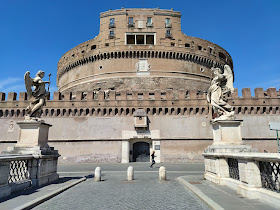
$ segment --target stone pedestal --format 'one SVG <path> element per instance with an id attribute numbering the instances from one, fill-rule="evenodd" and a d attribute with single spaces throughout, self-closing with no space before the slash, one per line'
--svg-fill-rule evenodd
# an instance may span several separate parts
<path id="1" fill-rule="evenodd" d="M 208 180 L 217 184 L 222 184 L 225 179 L 229 178 L 229 171 L 228 158 L 221 158 L 216 155 L 221 154 L 237 154 L 241 153 L 245 154 L 249 152 L 257 152 L 257 150 L 248 145 L 244 145 L 242 142 L 241 127 L 242 120 L 216 120 L 211 123 L 213 127 L 213 144 L 206 149 L 204 154 L 205 166 L 205 172 L 204 177 Z"/>
<path id="2" fill-rule="evenodd" d="M 213 145 L 238 145 L 242 144 L 242 139 L 241 130 L 240 126 L 242 122 L 242 120 L 216 120 L 218 121 L 214 121 L 211 123 L 213 128 L 213 141 L 214 139 Z"/>
<path id="3" fill-rule="evenodd" d="M 18 122 L 19 128 L 19 138 L 17 143 L 14 147 L 10 147 L 5 151 L 1 154 L 32 155 L 33 157 L 29 167 L 33 170 L 30 171 L 30 177 L 33 186 L 40 186 L 48 184 L 57 180 L 59 177 L 57 173 L 57 164 L 59 155 L 58 151 L 48 145 L 48 135 L 49 129 L 52 125 L 48 124 L 42 121 L 29 120 L 31 121 Z"/>
<path id="4" fill-rule="evenodd" d="M 16 145 L 18 147 L 26 147 L 41 146 L 39 147 L 44 148 L 48 147 L 48 135 L 49 129 L 52 125 L 46 123 L 42 121 L 31 121 L 29 122 L 20 122 L 16 123 L 18 124 L 20 128 L 19 133 L 19 140 Z"/>
<path id="5" fill-rule="evenodd" d="M 213 132 L 213 144 L 206 149 L 205 152 L 217 153 L 224 152 L 256 152 L 256 149 L 251 148 L 251 146 L 245 145 L 243 145 L 242 141 L 241 128 L 241 124 L 244 120 L 218 120 L 212 122 Z"/>
<path id="6" fill-rule="evenodd" d="M 26 121 L 23 122 L 17 122 L 20 128 L 19 131 L 19 135 L 17 145 L 16 143 L 14 147 L 9 147 L 7 150 L 2 153 L 7 154 L 22 154 L 43 155 L 58 155 L 58 151 L 53 149 L 55 148 L 49 146 L 48 143 L 48 135 L 49 129 L 52 125 L 48 124 L 43 121 L 30 121 L 24 122 Z"/>

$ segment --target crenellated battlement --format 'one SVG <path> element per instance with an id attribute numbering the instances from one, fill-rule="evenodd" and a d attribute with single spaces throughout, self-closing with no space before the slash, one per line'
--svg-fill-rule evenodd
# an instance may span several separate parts
<path id="1" fill-rule="evenodd" d="M 135 111 L 140 108 L 145 109 L 148 115 L 209 115 L 209 105 L 206 100 L 206 93 L 200 92 L 196 90 L 178 90 L 174 91 L 168 88 L 168 90 L 140 91 L 121 91 L 117 92 L 113 90 L 108 91 L 80 92 L 68 92 L 62 93 L 58 92 L 54 92 L 52 100 L 48 100 L 43 110 L 42 116 L 49 117 L 84 116 L 115 116 L 122 115 L 124 116 L 133 115 Z M 234 94 L 229 98 L 229 102 L 234 108 L 235 114 L 279 114 L 280 104 L 280 92 L 274 88 L 270 88 L 265 91 L 261 88 L 255 88 L 255 97 L 252 97 L 250 88 L 243 88 L 241 97 L 238 96 L 238 91 L 236 88 Z M 29 105 L 26 92 L 20 92 L 17 98 L 17 93 L 11 92 L 6 95 L 5 93 L 0 93 L 0 117 L 23 117 L 26 113 L 25 108 Z"/>
<path id="2" fill-rule="evenodd" d="M 124 100 L 177 100 L 188 99 L 206 98 L 206 94 L 196 90 L 186 90 L 180 89 L 182 90 L 173 91 L 172 88 L 164 91 L 160 90 L 156 90 L 152 91 L 148 90 L 140 91 L 135 90 L 129 91 L 119 91 L 117 92 L 113 90 L 103 91 L 84 92 L 80 91 L 74 92 L 63 92 L 65 93 L 55 92 L 53 94 L 53 99 L 47 101 L 49 102 L 54 101 L 101 101 Z M 18 94 L 14 92 L 10 92 L 7 94 L 0 92 L 0 102 L 23 101 L 27 101 L 27 92 L 20 92 L 18 98 L 17 96 Z"/>
<path id="3" fill-rule="evenodd" d="M 178 90 L 166 89 L 168 90 L 161 90 L 148 90 L 140 91 L 136 90 L 126 91 L 127 90 L 119 91 L 110 90 L 106 91 L 100 91 L 84 92 L 80 91 L 72 92 L 63 92 L 65 93 L 55 92 L 53 94 L 53 99 L 47 101 L 49 102 L 54 101 L 101 101 L 124 100 L 173 100 L 196 99 L 206 99 L 206 93 L 195 90 L 186 90 L 182 89 Z M 254 89 L 255 96 L 251 95 L 251 88 L 242 88 L 242 96 L 238 96 L 238 90 L 236 87 L 234 92 L 228 100 L 245 99 L 255 99 L 259 98 L 266 99 L 272 98 L 270 99 L 280 98 L 280 91 L 277 91 L 276 88 L 268 88 L 266 91 L 262 88 L 258 88 Z M 7 94 L 0 91 L 0 102 L 23 101 L 27 101 L 27 92 L 21 92 L 18 94 L 14 92 L 10 92 Z"/>

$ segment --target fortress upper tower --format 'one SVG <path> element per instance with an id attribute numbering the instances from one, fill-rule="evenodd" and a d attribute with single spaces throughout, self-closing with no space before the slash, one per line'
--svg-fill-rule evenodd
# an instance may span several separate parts
<path id="1" fill-rule="evenodd" d="M 206 91 L 209 87 L 211 72 L 210 68 L 216 63 L 215 65 L 221 68 L 227 63 L 233 70 L 233 63 L 230 55 L 221 47 L 211 42 L 197 38 L 185 35 L 181 30 L 181 14 L 172 10 L 150 9 L 122 9 L 118 10 L 110 10 L 100 14 L 100 31 L 98 36 L 75 47 L 64 54 L 58 63 L 57 78 L 57 84 L 59 92 L 71 91 L 116 90 L 139 90 L 148 89 L 152 90 L 159 89 L 196 89 L 202 91 Z"/>

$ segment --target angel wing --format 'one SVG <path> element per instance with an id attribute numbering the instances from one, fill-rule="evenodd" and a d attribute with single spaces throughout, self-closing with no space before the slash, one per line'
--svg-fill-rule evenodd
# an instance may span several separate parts
<path id="1" fill-rule="evenodd" d="M 223 75 L 225 76 L 227 80 L 226 84 L 227 88 L 231 91 L 232 94 L 234 92 L 233 81 L 233 74 L 231 69 L 229 65 L 225 65 L 224 67 L 224 71 Z"/>
<path id="2" fill-rule="evenodd" d="M 26 87 L 27 95 L 28 99 L 30 99 L 32 95 L 32 87 L 31 89 L 33 81 L 34 80 L 30 77 L 30 73 L 31 72 L 27 71 L 24 76 L 25 86 Z"/>

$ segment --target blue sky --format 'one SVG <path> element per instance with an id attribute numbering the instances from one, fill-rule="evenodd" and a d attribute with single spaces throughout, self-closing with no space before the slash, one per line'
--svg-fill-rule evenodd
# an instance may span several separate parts
<path id="1" fill-rule="evenodd" d="M 33 78 L 38 70 L 44 70 L 46 74 L 45 80 L 49 80 L 47 75 L 51 73 L 51 91 L 56 91 L 56 77 L 57 63 L 64 53 L 79 44 L 95 37 L 99 31 L 99 13 L 110 9 L 131 8 L 150 8 L 173 9 L 181 12 L 182 31 L 187 35 L 201 38 L 216 43 L 228 51 L 233 59 L 235 75 L 235 81 L 234 86 L 240 90 L 245 87 L 253 89 L 257 87 L 267 88 L 272 87 L 280 88 L 280 70 L 279 66 L 280 54 L 280 0 L 198 0 L 194 1 L 184 0 L 138 0 L 114 0 L 98 1 L 90 0 L 12 0 L 1 0 L 0 9 L 0 69 L 1 73 L 0 84 L 0 92 L 20 92 L 25 91 L 23 76 L 26 71 L 30 71 Z"/>

